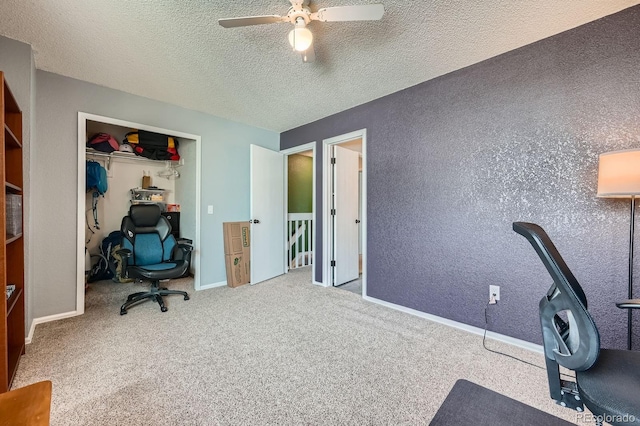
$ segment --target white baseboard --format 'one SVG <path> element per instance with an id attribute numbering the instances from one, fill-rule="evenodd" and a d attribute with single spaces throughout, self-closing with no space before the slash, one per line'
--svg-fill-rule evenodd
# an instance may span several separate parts
<path id="1" fill-rule="evenodd" d="M 368 296 L 363 296 L 364 300 L 406 313 L 438 323 L 475 334 L 482 336 L 484 333 L 484 329 L 423 312 L 388 302 Z M 543 346 L 494 332 L 488 331 L 486 337 L 541 354 L 543 353 Z"/>
<path id="2" fill-rule="evenodd" d="M 36 325 L 48 322 L 59 320 L 76 316 L 82 315 L 76 311 L 71 311 L 65 313 L 57 314 L 33 319 L 30 328 L 28 336 L 26 336 L 25 340 L 25 344 L 30 344 L 32 340 Z M 203 286 L 201 286 L 199 290 L 204 290 L 219 287 L 226 286 L 228 282 L 224 281 L 214 283 Z"/>
<path id="3" fill-rule="evenodd" d="M 227 285 L 227 282 L 225 281 L 220 281 L 220 282 L 203 285 L 201 285 L 199 289 L 196 290 L 198 291 L 205 290 L 213 288 L 222 287 Z"/>
<path id="4" fill-rule="evenodd" d="M 315 285 L 316 285 L 324 287 L 326 287 L 324 283 L 323 282 L 313 281 L 311 282 Z"/>
<path id="5" fill-rule="evenodd" d="M 32 340 L 36 325 L 48 322 L 59 320 L 76 316 L 82 315 L 76 311 L 71 311 L 64 313 L 58 314 L 37 318 L 33 319 L 30 328 L 28 335 L 25 339 L 25 344 L 30 344 Z"/>

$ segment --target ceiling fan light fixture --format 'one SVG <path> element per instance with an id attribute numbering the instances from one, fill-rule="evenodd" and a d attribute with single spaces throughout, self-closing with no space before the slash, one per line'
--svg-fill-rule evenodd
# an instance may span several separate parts
<path id="1" fill-rule="evenodd" d="M 310 30 L 303 25 L 299 26 L 297 24 L 294 29 L 289 32 L 288 38 L 289 42 L 293 49 L 297 51 L 302 52 L 306 51 L 311 45 L 313 40 L 313 35 Z"/>
<path id="2" fill-rule="evenodd" d="M 257 25 L 279 23 L 285 23 L 294 24 L 294 29 L 288 33 L 288 40 L 294 51 L 302 53 L 303 63 L 309 63 L 315 61 L 315 52 L 313 46 L 313 34 L 306 26 L 314 21 L 329 22 L 360 21 L 381 20 L 385 12 L 383 4 L 371 4 L 348 6 L 337 6 L 317 9 L 314 13 L 308 8 L 309 0 L 289 0 L 291 6 L 286 15 L 265 15 L 218 19 L 219 24 L 225 28 L 243 27 Z"/>

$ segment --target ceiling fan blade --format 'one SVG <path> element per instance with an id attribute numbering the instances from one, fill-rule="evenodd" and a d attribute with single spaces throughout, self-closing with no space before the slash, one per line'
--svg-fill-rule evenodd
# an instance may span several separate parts
<path id="1" fill-rule="evenodd" d="M 301 53 L 303 63 L 310 63 L 315 61 L 315 53 L 313 45 L 311 45 L 306 51 Z"/>
<path id="2" fill-rule="evenodd" d="M 286 22 L 288 18 L 277 15 L 264 15 L 262 16 L 239 17 L 237 18 L 227 18 L 219 19 L 218 21 L 221 26 L 225 28 L 241 27 L 246 26 Z"/>
<path id="3" fill-rule="evenodd" d="M 289 0 L 291 4 L 293 9 L 297 11 L 302 9 L 303 7 L 307 7 L 309 2 L 309 0 Z"/>
<path id="4" fill-rule="evenodd" d="M 327 22 L 349 21 L 370 20 L 380 20 L 384 14 L 384 4 L 372 4 L 370 5 L 346 6 L 331 7 L 319 9 L 318 12 L 311 14 L 311 19 Z"/>

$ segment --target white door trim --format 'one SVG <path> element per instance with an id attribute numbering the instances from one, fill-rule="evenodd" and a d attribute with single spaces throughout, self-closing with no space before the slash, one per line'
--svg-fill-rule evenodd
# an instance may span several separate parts
<path id="1" fill-rule="evenodd" d="M 331 145 L 339 144 L 345 142 L 355 139 L 361 138 L 362 142 L 362 216 L 361 220 L 362 238 L 362 295 L 364 298 L 367 294 L 367 179 L 366 142 L 367 129 L 361 129 L 352 132 L 323 140 L 323 213 L 322 217 L 323 225 L 323 286 L 328 287 L 332 287 L 331 278 L 331 268 L 330 263 L 331 247 L 330 212 L 331 205 L 330 194 L 330 184 L 331 174 L 330 151 Z"/>
<path id="2" fill-rule="evenodd" d="M 318 246 L 316 236 L 316 144 L 316 140 L 302 145 L 279 151 L 285 156 L 284 169 L 284 211 L 285 213 L 284 218 L 285 230 L 287 225 L 288 217 L 287 213 L 288 207 L 288 156 L 309 150 L 313 150 L 312 172 L 313 176 L 312 191 L 312 238 L 314 247 L 313 247 L 312 278 L 312 283 L 318 285 L 323 285 L 323 283 L 316 281 L 315 265 L 316 263 Z M 286 240 L 283 249 L 285 252 L 285 263 L 284 267 L 287 274 L 288 272 L 287 253 Z"/>
<path id="3" fill-rule="evenodd" d="M 193 262 L 195 290 L 200 290 L 201 283 L 199 270 L 200 240 L 201 166 L 201 136 L 117 119 L 82 112 L 78 112 L 78 161 L 77 230 L 77 286 L 75 315 L 80 315 L 84 313 L 85 297 L 84 281 L 85 247 L 85 218 L 86 152 L 86 124 L 88 120 L 125 127 L 134 128 L 158 133 L 167 134 L 180 138 L 195 140 L 196 146 L 196 235 L 194 239 Z"/>
<path id="4" fill-rule="evenodd" d="M 332 227 L 333 242 L 332 259 L 336 261 L 336 266 L 332 268 L 334 286 L 339 286 L 351 281 L 357 280 L 360 276 L 359 263 L 359 254 L 361 249 L 360 228 L 359 221 L 361 213 L 359 163 L 361 159 L 361 154 L 342 145 L 332 145 L 332 156 L 335 160 L 335 164 L 332 164 L 333 193 L 332 202 L 333 215 L 330 222 Z"/>

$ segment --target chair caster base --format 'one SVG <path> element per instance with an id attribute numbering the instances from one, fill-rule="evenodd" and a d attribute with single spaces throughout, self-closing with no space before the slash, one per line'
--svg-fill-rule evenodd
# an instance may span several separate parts
<path id="1" fill-rule="evenodd" d="M 159 288 L 157 282 L 152 282 L 152 286 L 148 292 L 139 292 L 129 295 L 126 302 L 121 306 L 120 315 L 125 315 L 129 307 L 136 305 L 136 304 L 145 300 L 155 300 L 160 306 L 161 312 L 167 312 L 168 308 L 164 305 L 163 296 L 167 296 L 176 294 L 182 295 L 185 301 L 189 299 L 189 295 L 185 291 L 171 290 L 164 288 Z"/>

